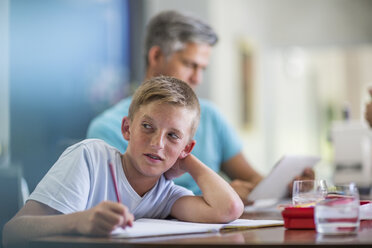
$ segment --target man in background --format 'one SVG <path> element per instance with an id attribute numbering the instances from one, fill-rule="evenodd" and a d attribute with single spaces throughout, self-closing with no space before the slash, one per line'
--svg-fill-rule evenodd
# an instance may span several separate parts
<path id="1" fill-rule="evenodd" d="M 174 11 L 164 11 L 152 18 L 147 27 L 145 42 L 145 51 L 146 71 L 145 80 L 159 75 L 172 76 L 182 80 L 189 84 L 194 90 L 201 84 L 204 70 L 208 67 L 212 47 L 219 41 L 217 35 L 211 27 L 200 19 Z M 237 192 L 245 204 L 247 204 L 247 198 L 252 189 L 262 180 L 262 176 L 254 170 L 242 153 L 242 143 L 237 134 L 227 121 L 212 103 L 204 99 L 200 99 L 201 117 L 199 126 L 195 135 L 196 145 L 192 153 L 204 163 L 217 172 L 222 171 L 232 180 L 230 184 Z M 127 115 L 131 101 L 131 97 L 127 97 L 95 118 L 89 125 L 87 137 L 102 139 L 124 153 L 127 144 L 122 138 L 120 129 L 122 117 Z M 190 189 L 196 194 L 200 194 L 200 190 L 189 174 L 185 174 L 173 181 L 178 184 Z M 314 179 L 314 172 L 310 169 L 303 172 L 302 179 Z"/>

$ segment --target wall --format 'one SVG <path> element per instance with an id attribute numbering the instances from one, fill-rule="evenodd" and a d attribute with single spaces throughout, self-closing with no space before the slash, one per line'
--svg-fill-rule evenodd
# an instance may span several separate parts
<path id="1" fill-rule="evenodd" d="M 368 28 L 372 25 L 372 2 L 363 0 L 350 1 L 344 0 L 319 0 L 313 1 L 299 0 L 285 0 L 281 1 L 269 0 L 256 1 L 252 0 L 234 0 L 228 1 L 219 0 L 210 2 L 210 21 L 222 38 L 215 50 L 215 57 L 211 65 L 210 72 L 213 85 L 210 89 L 211 98 L 220 108 L 240 132 L 245 143 L 245 154 L 259 171 L 266 173 L 283 152 L 320 153 L 318 106 L 316 102 L 317 97 L 317 90 L 314 81 L 303 75 L 299 77 L 284 74 L 282 66 L 291 62 L 289 60 L 302 52 L 303 58 L 311 62 L 311 52 L 320 49 L 326 50 L 334 47 L 349 48 L 365 44 L 372 43 L 372 29 Z M 253 90 L 254 122 L 250 128 L 245 128 L 241 123 L 241 66 L 239 59 L 241 50 L 239 45 L 246 40 L 253 52 L 255 69 Z M 304 73 L 311 73 L 311 65 L 307 65 L 309 70 Z M 350 96 L 353 100 L 359 96 Z M 233 102 L 226 99 L 238 99 Z M 355 81 L 350 88 L 356 85 Z M 317 140 L 313 139 L 316 134 Z"/>
<path id="2" fill-rule="evenodd" d="M 21 165 L 31 191 L 67 147 L 85 138 L 88 125 L 91 119 L 127 94 L 128 96 L 129 70 L 129 49 L 128 10 L 127 1 L 118 0 L 98 1 L 33 0 L 15 0 L 10 2 L 10 62 L 9 67 L 10 89 L 11 157 L 13 162 Z"/>
<path id="3" fill-rule="evenodd" d="M 9 0 L 4 0 L 0 2 L 0 61 L 0 166 L 6 166 L 8 162 L 9 155 L 8 147 L 9 149 L 9 75 L 8 71 L 9 65 L 9 56 L 8 52 L 9 42 Z"/>

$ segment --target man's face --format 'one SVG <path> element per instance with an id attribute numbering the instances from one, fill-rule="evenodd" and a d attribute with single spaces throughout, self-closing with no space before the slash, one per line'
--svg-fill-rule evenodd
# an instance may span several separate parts
<path id="1" fill-rule="evenodd" d="M 204 71 L 208 65 L 211 51 L 211 46 L 206 44 L 187 43 L 184 49 L 179 51 L 175 52 L 168 57 L 164 57 L 160 59 L 158 64 L 155 69 L 157 75 L 172 76 L 184 81 L 189 84 L 190 87 L 194 89 L 202 82 L 203 74 Z"/>
<path id="2" fill-rule="evenodd" d="M 149 177 L 158 177 L 170 168 L 176 161 L 190 142 L 190 135 L 193 118 L 196 112 L 180 106 L 173 106 L 169 104 L 153 102 L 140 107 L 138 112 L 136 112 L 132 121 L 126 120 L 129 126 L 129 132 L 124 132 L 123 135 L 129 141 L 126 155 L 131 157 L 131 162 L 129 170 L 139 175 Z"/>

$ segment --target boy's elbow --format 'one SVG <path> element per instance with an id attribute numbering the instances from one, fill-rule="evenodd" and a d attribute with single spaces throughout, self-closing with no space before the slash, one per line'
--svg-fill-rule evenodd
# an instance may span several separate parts
<path id="1" fill-rule="evenodd" d="M 240 198 L 236 200 L 231 204 L 231 212 L 230 216 L 231 220 L 229 221 L 232 221 L 238 219 L 243 214 L 244 210 L 244 205 Z"/>
<path id="2" fill-rule="evenodd" d="M 243 202 L 239 199 L 235 200 L 232 200 L 228 205 L 226 210 L 222 213 L 221 218 L 221 222 L 226 223 L 233 221 L 237 219 L 242 215 L 244 210 L 244 206 Z"/>

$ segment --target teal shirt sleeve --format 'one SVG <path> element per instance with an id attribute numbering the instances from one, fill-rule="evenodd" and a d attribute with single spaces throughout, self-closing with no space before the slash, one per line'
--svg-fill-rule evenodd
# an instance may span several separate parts
<path id="1" fill-rule="evenodd" d="M 122 135 L 121 129 L 121 125 L 123 117 L 128 115 L 128 112 L 131 101 L 131 97 L 122 100 L 118 103 L 105 111 L 92 120 L 88 128 L 87 134 L 87 138 L 94 138 L 103 140 L 110 145 L 115 147 L 122 153 L 124 153 L 127 147 L 127 142 Z"/>

